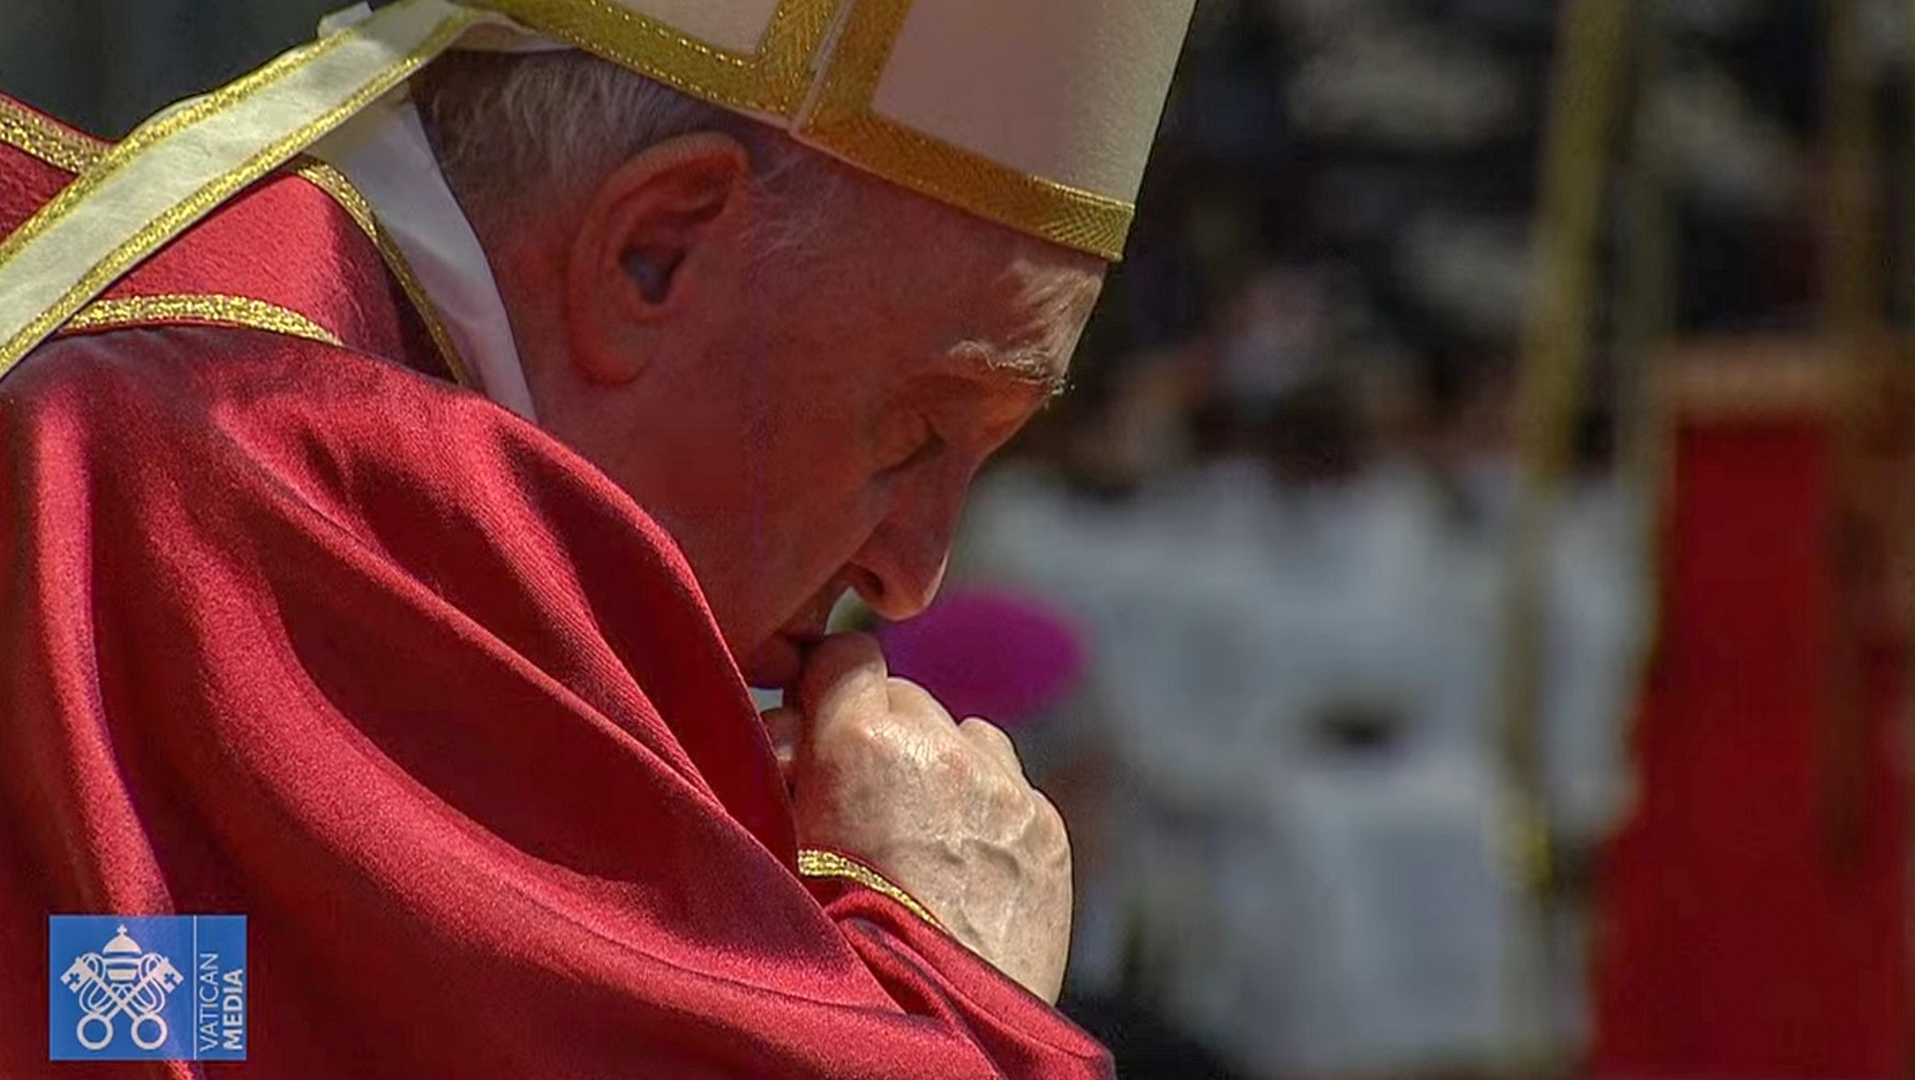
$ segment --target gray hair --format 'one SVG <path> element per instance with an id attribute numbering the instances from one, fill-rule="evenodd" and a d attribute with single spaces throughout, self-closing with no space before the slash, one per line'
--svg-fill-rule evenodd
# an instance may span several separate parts
<path id="1" fill-rule="evenodd" d="M 838 163 L 764 124 L 707 103 L 587 53 L 570 51 L 527 54 L 450 52 L 413 79 L 412 92 L 447 179 L 483 236 L 512 222 L 524 201 L 582 201 L 631 155 L 671 138 L 701 131 L 721 132 L 740 140 L 751 158 L 756 191 L 773 205 L 764 230 L 756 239 L 757 257 L 802 254 L 814 247 L 830 208 L 843 202 L 860 179 Z"/>

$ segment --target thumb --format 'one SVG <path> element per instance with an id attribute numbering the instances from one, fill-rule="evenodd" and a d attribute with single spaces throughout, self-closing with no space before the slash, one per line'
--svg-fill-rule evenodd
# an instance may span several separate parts
<path id="1" fill-rule="evenodd" d="M 828 724 L 835 716 L 873 711 L 881 714 L 889 711 L 888 670 L 876 639 L 861 633 L 844 633 L 827 637 L 808 652 L 797 686 L 798 709 L 813 726 Z"/>

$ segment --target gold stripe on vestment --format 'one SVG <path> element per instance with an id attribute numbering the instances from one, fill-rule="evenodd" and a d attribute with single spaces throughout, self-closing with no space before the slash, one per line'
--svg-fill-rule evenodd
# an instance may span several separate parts
<path id="1" fill-rule="evenodd" d="M 803 877 L 848 880 L 889 897 L 935 928 L 948 933 L 943 924 L 917 900 L 874 870 L 862 863 L 835 852 L 808 849 L 799 852 L 798 869 Z"/>
<path id="2" fill-rule="evenodd" d="M 58 332 L 63 335 L 172 323 L 194 323 L 261 330 L 341 347 L 340 337 L 300 313 L 261 299 L 218 294 L 164 294 L 149 296 L 118 297 L 94 301 L 68 320 Z"/>
<path id="3" fill-rule="evenodd" d="M 6 100 L 0 100 L 0 142 L 14 147 L 41 161 L 71 173 L 83 173 L 106 153 L 108 145 L 75 133 L 31 111 Z"/>
<path id="4" fill-rule="evenodd" d="M 285 55 L 225 88 L 156 116 L 111 150 L 0 246 L 0 375 L 129 269 L 220 204 L 398 84 L 485 16 L 438 0 L 402 0 L 364 22 Z M 296 125 L 260 145 L 254 129 L 281 130 L 275 123 Z M 217 173 L 208 163 L 248 155 Z M 315 98 L 331 103 L 315 111 Z"/>

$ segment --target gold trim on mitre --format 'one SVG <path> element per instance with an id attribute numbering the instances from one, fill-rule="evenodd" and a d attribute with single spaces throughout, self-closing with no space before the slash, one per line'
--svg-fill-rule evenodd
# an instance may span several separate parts
<path id="1" fill-rule="evenodd" d="M 798 124 L 795 137 L 895 183 L 1025 233 L 1114 262 L 1119 261 L 1135 211 L 1134 204 L 1024 173 L 876 114 L 871 106 L 892 50 L 910 12 L 911 0 L 851 0 L 853 6 L 843 25 L 811 108 Z"/>
<path id="2" fill-rule="evenodd" d="M 756 50 L 750 53 L 723 48 L 696 39 L 668 25 L 607 0 L 459 0 L 466 4 L 500 13 L 521 24 L 714 103 L 735 109 L 788 117 L 796 111 L 810 87 L 812 58 L 841 0 L 779 0 Z"/>
<path id="3" fill-rule="evenodd" d="M 0 375 L 133 267 L 202 217 L 394 87 L 468 33 L 526 30 L 580 47 L 707 100 L 786 127 L 798 139 L 896 184 L 1034 236 L 1116 261 L 1135 210 L 1128 198 L 1141 171 L 1145 147 L 1117 131 L 1117 156 L 1058 163 L 901 116 L 882 115 L 896 86 L 884 78 L 897 50 L 938 50 L 941 37 L 921 42 L 912 22 L 913 0 L 732 0 L 638 0 L 655 12 L 644 16 L 613 0 L 398 0 L 207 95 L 166 111 L 134 130 L 0 243 Z M 1167 80 L 1174 51 L 1150 56 L 1146 78 L 1112 98 L 1112 85 L 1082 82 L 1055 124 L 1085 119 L 1086 146 L 1112 142 L 1111 115 L 1096 110 L 1161 105 L 1159 75 Z M 1030 43 L 1051 48 L 1070 45 L 1058 63 L 1094 74 L 1102 36 L 1080 31 L 1069 11 L 1049 8 L 1048 37 L 1033 36 Z M 1147 42 L 1188 14 L 1189 0 L 1163 0 L 1163 26 L 1132 0 L 1098 0 L 1134 42 Z M 22 123 L 6 133 L 44 155 L 79 162 L 80 154 Z M 938 0 L 915 10 L 962 18 L 965 0 Z M 937 88 L 918 83 L 919 104 Z M 1000 101 L 985 120 L 1003 120 Z"/>
<path id="4" fill-rule="evenodd" d="M 888 181 L 1033 236 L 1118 262 L 1135 212 L 1134 204 L 1021 171 L 878 114 L 871 105 L 899 34 L 911 10 L 911 0 L 778 0 L 755 51 L 725 49 L 609 0 L 459 0 L 506 16 L 523 26 L 595 54 L 705 100 L 769 120 L 784 120 L 795 138 Z M 833 29 L 834 15 L 839 25 L 828 57 L 813 59 Z"/>

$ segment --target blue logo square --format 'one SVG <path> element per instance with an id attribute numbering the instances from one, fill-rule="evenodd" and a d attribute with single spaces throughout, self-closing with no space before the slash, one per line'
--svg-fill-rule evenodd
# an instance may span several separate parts
<path id="1" fill-rule="evenodd" d="M 55 916 L 49 918 L 49 1051 L 51 1060 L 149 1060 L 182 1061 L 244 1060 L 246 1056 L 246 940 L 244 916 Z"/>

